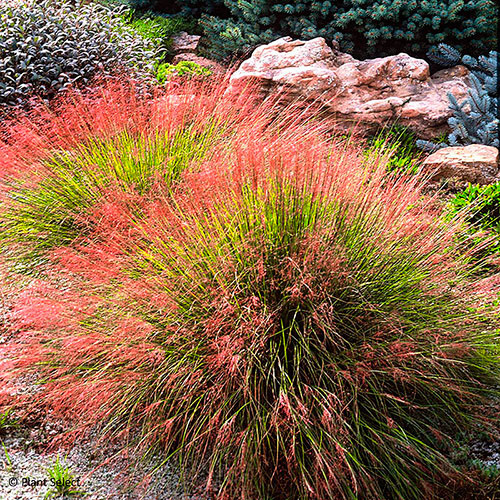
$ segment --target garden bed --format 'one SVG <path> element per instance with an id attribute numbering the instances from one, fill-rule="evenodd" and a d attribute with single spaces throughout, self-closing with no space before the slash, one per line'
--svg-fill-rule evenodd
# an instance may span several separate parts
<path id="1" fill-rule="evenodd" d="M 204 56 L 238 57 L 261 42 L 295 33 L 302 19 L 299 5 L 250 7 L 220 0 L 206 13 L 196 1 L 174 2 L 166 13 L 116 8 L 90 2 L 74 5 L 58 0 L 0 7 L 9 36 L 0 37 L 0 432 L 0 496 L 2 500 L 62 497 L 98 499 L 213 500 L 443 499 L 492 500 L 500 495 L 500 261 L 499 176 L 494 52 L 476 60 L 442 44 L 432 55 L 444 64 L 465 63 L 431 75 L 429 62 L 404 54 L 359 61 L 341 50 L 390 50 L 389 38 L 401 38 L 380 10 L 367 31 L 355 36 L 338 30 L 353 21 L 325 2 L 320 15 L 311 14 L 303 41 L 281 38 L 259 48 L 234 72 Z M 494 7 L 470 2 L 460 14 L 443 11 L 430 22 L 413 23 L 423 6 L 407 6 L 409 48 L 421 55 L 427 42 L 440 41 L 442 32 L 453 38 L 458 15 L 477 15 L 474 28 L 487 46 L 492 35 L 481 19 Z M 312 35 L 334 33 L 334 44 Z M 161 7 L 141 0 L 135 6 Z"/>

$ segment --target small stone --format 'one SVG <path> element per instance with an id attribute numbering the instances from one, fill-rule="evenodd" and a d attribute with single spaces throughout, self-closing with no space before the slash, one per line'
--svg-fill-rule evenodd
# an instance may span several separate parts
<path id="1" fill-rule="evenodd" d="M 430 181 L 437 181 L 441 179 L 454 178 L 467 182 L 481 184 L 490 184 L 500 180 L 499 163 L 499 152 L 497 148 L 491 146 L 481 145 L 468 145 L 470 146 L 449 147 L 438 150 L 425 159 L 422 165 L 422 173 L 430 175 Z"/>
<path id="2" fill-rule="evenodd" d="M 176 35 L 172 37 L 172 45 L 171 50 L 176 53 L 194 53 L 198 46 L 201 36 L 188 34 L 187 32 L 181 32 Z"/>

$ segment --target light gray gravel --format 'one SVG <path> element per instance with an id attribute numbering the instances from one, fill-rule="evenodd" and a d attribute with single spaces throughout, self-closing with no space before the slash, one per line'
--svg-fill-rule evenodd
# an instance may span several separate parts
<path id="1" fill-rule="evenodd" d="M 187 493 L 180 484 L 177 472 L 167 465 L 156 471 L 148 485 L 139 485 L 153 468 L 141 464 L 135 468 L 130 468 L 131 458 L 119 458 L 112 463 L 97 467 L 101 463 L 107 454 L 112 455 L 114 450 L 110 449 L 104 452 L 95 449 L 95 443 L 84 443 L 77 445 L 66 455 L 55 453 L 42 454 L 20 433 L 11 434 L 1 438 L 7 452 L 8 459 L 4 449 L 0 449 L 0 500 L 34 500 L 43 499 L 52 486 L 47 469 L 52 466 L 58 457 L 63 464 L 69 467 L 75 479 L 80 481 L 78 488 L 86 494 L 71 497 L 92 500 L 206 500 L 206 495 Z"/>
<path id="2" fill-rule="evenodd" d="M 500 441 L 495 442 L 475 441 L 470 447 L 470 452 L 471 456 L 481 461 L 485 467 L 496 467 L 500 469 Z"/>
<path id="3" fill-rule="evenodd" d="M 180 481 L 178 472 L 173 465 L 166 464 L 157 470 L 153 470 L 152 460 L 149 465 L 139 460 L 140 456 L 130 451 L 128 457 L 119 454 L 121 448 L 117 445 L 99 442 L 95 436 L 75 443 L 68 453 L 43 453 L 48 443 L 60 435 L 64 428 L 62 424 L 45 418 L 39 418 L 47 423 L 43 425 L 34 422 L 14 428 L 0 429 L 0 500 L 42 500 L 53 487 L 47 469 L 52 466 L 58 458 L 70 471 L 79 484 L 77 488 L 86 494 L 70 497 L 92 500 L 208 500 L 207 495 L 200 493 L 187 493 Z M 33 398 L 41 388 L 37 383 L 37 375 L 22 376 L 16 380 L 16 394 L 29 394 Z M 151 480 L 145 482 L 150 474 Z"/>

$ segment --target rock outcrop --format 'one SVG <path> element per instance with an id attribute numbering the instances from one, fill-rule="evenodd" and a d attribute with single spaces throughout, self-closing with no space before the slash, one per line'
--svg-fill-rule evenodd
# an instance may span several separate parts
<path id="1" fill-rule="evenodd" d="M 430 155 L 422 164 L 422 172 L 430 176 L 430 181 L 437 181 L 441 179 L 450 178 L 472 183 L 485 184 L 489 184 L 500 180 L 499 159 L 499 150 L 495 147 L 483 145 L 470 145 L 461 147 L 449 147 L 441 149 Z"/>
<path id="2" fill-rule="evenodd" d="M 459 101 L 467 96 L 467 69 L 461 66 L 430 75 L 428 62 L 403 53 L 387 57 L 360 61 L 338 50 L 338 46 L 329 47 L 324 38 L 317 38 L 307 41 L 293 40 L 287 37 L 256 48 L 251 57 L 243 62 L 231 78 L 231 90 L 237 91 L 238 87 L 252 81 L 257 82 L 263 94 L 284 90 L 290 98 L 314 99 L 334 119 L 341 130 L 348 130 L 354 125 L 366 132 L 374 131 L 378 126 L 395 121 L 414 130 L 420 138 L 431 139 L 443 133 L 449 132 L 447 121 L 451 114 L 447 93 L 451 92 Z"/>

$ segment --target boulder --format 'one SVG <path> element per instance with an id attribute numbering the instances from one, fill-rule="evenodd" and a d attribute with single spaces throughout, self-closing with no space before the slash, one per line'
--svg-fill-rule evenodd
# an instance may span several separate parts
<path id="1" fill-rule="evenodd" d="M 460 147 L 449 147 L 438 150 L 425 159 L 421 167 L 423 173 L 429 175 L 430 181 L 436 181 L 447 178 L 452 178 L 471 183 L 485 184 L 489 184 L 500 180 L 499 159 L 499 152 L 497 148 L 491 146 L 481 145 L 471 145 Z"/>
<path id="2" fill-rule="evenodd" d="M 468 70 L 462 66 L 430 75 L 428 62 L 414 58 L 404 53 L 387 57 L 360 61 L 347 54 L 340 52 L 335 42 L 332 49 L 322 37 L 306 41 L 294 40 L 286 37 L 255 49 L 250 58 L 243 62 L 231 78 L 230 91 L 234 91 L 251 81 L 256 82 L 263 95 L 283 90 L 290 99 L 298 98 L 316 101 L 336 122 L 337 130 L 346 131 L 357 125 L 362 132 L 373 132 L 381 125 L 396 121 L 402 125 L 410 127 L 421 139 L 431 139 L 443 133 L 449 133 L 447 121 L 452 114 L 446 93 L 450 92 L 460 101 L 466 98 L 468 89 L 467 80 Z"/>
<path id="3" fill-rule="evenodd" d="M 171 48 L 172 52 L 176 53 L 194 53 L 198 46 L 201 36 L 188 34 L 187 32 L 180 32 L 172 37 L 172 44 Z"/>

